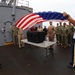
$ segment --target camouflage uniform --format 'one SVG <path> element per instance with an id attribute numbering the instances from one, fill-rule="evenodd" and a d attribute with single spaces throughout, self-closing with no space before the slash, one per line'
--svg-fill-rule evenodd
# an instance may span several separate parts
<path id="1" fill-rule="evenodd" d="M 59 27 L 57 22 L 56 33 L 56 38 L 58 45 L 59 43 Z"/>
<path id="2" fill-rule="evenodd" d="M 68 46 L 71 46 L 72 42 L 73 35 L 74 31 L 74 27 L 70 24 L 68 26 L 68 39 L 67 37 L 68 41 Z"/>
<path id="3" fill-rule="evenodd" d="M 59 45 L 62 45 L 63 40 L 62 36 L 63 28 L 61 24 L 59 27 Z"/>
<path id="4" fill-rule="evenodd" d="M 13 41 L 13 42 L 15 46 L 18 42 L 18 29 L 15 27 L 13 27 L 12 31 Z"/>
<path id="5" fill-rule="evenodd" d="M 68 31 L 67 30 L 66 23 L 64 23 L 63 26 L 62 38 L 63 42 L 62 40 L 62 47 L 66 48 L 67 46 L 67 37 Z"/>

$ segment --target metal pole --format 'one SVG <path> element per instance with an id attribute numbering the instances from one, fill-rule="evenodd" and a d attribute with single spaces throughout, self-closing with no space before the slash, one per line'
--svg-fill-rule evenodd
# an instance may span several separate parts
<path id="1" fill-rule="evenodd" d="M 15 15 L 15 11 L 16 5 L 16 0 L 14 0 L 12 12 L 12 15 Z"/>
<path id="2" fill-rule="evenodd" d="M 14 23 L 15 19 L 16 12 L 15 14 L 16 8 L 16 0 L 14 0 L 13 4 L 12 13 L 12 23 Z"/>

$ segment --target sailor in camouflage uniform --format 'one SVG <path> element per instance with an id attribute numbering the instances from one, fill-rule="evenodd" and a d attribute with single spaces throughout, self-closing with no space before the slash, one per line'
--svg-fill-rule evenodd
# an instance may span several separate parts
<path id="1" fill-rule="evenodd" d="M 62 22 L 60 22 L 59 31 L 59 45 L 62 45 L 62 40 L 63 42 L 62 37 L 62 33 L 63 29 L 62 31 L 63 25 L 62 27 Z"/>
<path id="2" fill-rule="evenodd" d="M 56 36 L 57 44 L 59 44 L 59 23 L 57 23 L 56 32 Z"/>
<path id="3" fill-rule="evenodd" d="M 69 21 L 69 25 L 67 26 L 68 28 L 68 39 L 67 37 L 68 41 L 68 46 L 70 47 L 72 43 L 72 40 L 74 31 L 74 27 Z"/>
<path id="4" fill-rule="evenodd" d="M 14 45 L 18 44 L 18 29 L 14 26 L 12 30 L 12 34 L 13 40 Z"/>
<path id="5" fill-rule="evenodd" d="M 67 36 L 68 32 L 67 34 L 68 31 L 67 30 L 66 23 L 63 23 L 63 27 L 62 36 L 63 41 L 62 42 L 62 47 L 66 48 L 67 46 Z"/>

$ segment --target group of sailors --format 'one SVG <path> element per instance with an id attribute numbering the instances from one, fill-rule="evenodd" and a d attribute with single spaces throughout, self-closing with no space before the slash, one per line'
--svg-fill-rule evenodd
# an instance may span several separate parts
<path id="1" fill-rule="evenodd" d="M 25 38 L 24 33 L 24 31 L 20 28 L 16 28 L 14 25 L 12 28 L 11 34 L 13 38 L 13 41 L 14 45 L 18 44 L 19 48 L 20 48 L 24 47 L 24 43 L 20 41 Z M 43 29 L 41 26 L 35 27 L 34 26 L 28 30 L 33 31 L 40 31 L 38 32 L 43 31 L 45 31 L 45 34 L 47 34 L 47 30 L 46 25 Z"/>
<path id="2" fill-rule="evenodd" d="M 30 31 L 40 31 L 38 32 L 42 31 L 46 32 L 44 33 L 47 34 L 47 29 L 45 25 L 43 29 L 42 26 L 34 27 L 35 26 L 31 27 Z"/>
<path id="3" fill-rule="evenodd" d="M 45 25 L 43 29 L 41 26 L 36 27 L 32 26 L 34 27 L 30 28 L 30 31 L 44 31 L 47 38 L 48 36 L 49 40 L 50 41 L 54 41 L 55 36 L 56 34 L 56 38 L 57 44 L 61 46 L 62 47 L 66 48 L 68 45 L 70 47 L 72 43 L 72 40 L 74 31 L 74 27 L 69 21 L 68 25 L 67 23 L 63 23 L 61 22 L 57 23 L 57 26 L 56 27 L 54 26 L 52 21 L 50 21 L 50 24 L 48 28 L 47 29 Z M 24 39 L 24 34 L 22 29 L 19 29 L 14 26 L 12 30 L 13 42 L 15 46 L 16 42 L 17 44 L 18 42 L 19 48 L 24 47 L 24 43 L 21 42 L 22 39 Z M 53 48 L 52 46 L 51 48 Z"/>
<path id="4" fill-rule="evenodd" d="M 57 22 L 56 33 L 56 38 L 58 45 L 60 45 L 62 47 L 66 48 L 67 46 L 71 47 L 72 43 L 73 34 L 74 32 L 74 27 L 72 23 L 71 25 L 70 21 L 67 25 L 67 23 L 63 23 L 63 24 L 62 26 L 62 22 L 58 23 Z"/>

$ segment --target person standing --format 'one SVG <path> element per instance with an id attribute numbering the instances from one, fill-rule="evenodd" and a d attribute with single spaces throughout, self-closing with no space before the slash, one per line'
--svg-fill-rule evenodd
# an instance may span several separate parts
<path id="1" fill-rule="evenodd" d="M 59 41 L 58 45 L 62 46 L 63 39 L 62 36 L 63 29 L 62 22 L 60 22 L 59 25 L 60 25 L 59 28 Z"/>
<path id="2" fill-rule="evenodd" d="M 23 39 L 24 39 L 24 34 L 22 29 L 20 27 L 18 30 L 18 42 L 19 48 L 24 47 L 24 43 L 20 41 Z"/>
<path id="3" fill-rule="evenodd" d="M 67 36 L 68 41 L 67 42 L 69 47 L 71 47 L 73 34 L 74 32 L 74 27 L 69 21 L 68 27 L 67 25 L 68 31 L 68 38 Z"/>
<path id="4" fill-rule="evenodd" d="M 59 44 L 59 23 L 57 23 L 56 30 L 56 39 L 58 46 Z"/>
<path id="5" fill-rule="evenodd" d="M 43 29 L 43 30 L 45 33 L 46 36 L 47 34 L 47 29 L 45 25 Z"/>
<path id="6" fill-rule="evenodd" d="M 66 25 L 66 23 L 63 23 L 62 34 L 62 47 L 66 48 L 67 46 L 67 41 L 68 31 Z"/>
<path id="7" fill-rule="evenodd" d="M 12 30 L 12 34 L 13 40 L 14 45 L 18 44 L 18 29 L 14 26 Z"/>
<path id="8" fill-rule="evenodd" d="M 55 35 L 55 28 L 52 24 L 52 21 L 50 21 L 50 26 L 48 27 L 47 36 L 49 39 L 49 41 L 54 41 Z M 50 49 L 53 50 L 53 46 L 54 48 L 53 44 L 51 47 L 50 45 Z"/>
<path id="9" fill-rule="evenodd" d="M 42 27 L 40 25 L 37 29 L 37 31 L 40 31 L 38 32 L 43 31 Z"/>
<path id="10" fill-rule="evenodd" d="M 35 26 L 31 27 L 30 31 L 35 31 L 35 27 L 33 27 Z"/>
<path id="11" fill-rule="evenodd" d="M 75 42 L 75 30 L 74 32 L 72 44 L 72 57 L 70 65 L 71 66 L 67 66 L 70 68 L 75 67 L 75 52 L 74 48 Z M 75 26 L 75 20 L 69 15 L 65 12 L 63 12 L 63 16 L 70 22 Z"/>
<path id="12" fill-rule="evenodd" d="M 53 42 L 55 37 L 55 28 L 52 24 L 52 21 L 50 21 L 50 26 L 48 27 L 47 36 L 47 37 L 50 39 L 48 40 Z M 52 54 L 53 58 L 54 56 L 53 55 L 53 51 L 54 45 L 51 45 L 49 49 L 51 54 Z"/>

